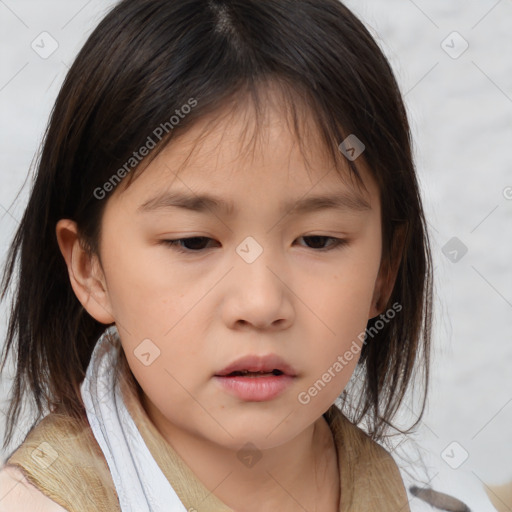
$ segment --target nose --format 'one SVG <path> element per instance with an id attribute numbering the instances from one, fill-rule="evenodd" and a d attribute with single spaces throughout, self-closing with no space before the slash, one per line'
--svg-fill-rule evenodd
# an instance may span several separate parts
<path id="1" fill-rule="evenodd" d="M 223 305 L 223 320 L 232 329 L 280 330 L 289 327 L 294 321 L 295 312 L 292 300 L 293 296 L 283 265 L 278 265 L 276 255 L 271 255 L 269 251 L 263 250 L 262 254 L 254 261 L 250 263 L 237 255 L 235 266 L 229 274 L 229 280 Z"/>

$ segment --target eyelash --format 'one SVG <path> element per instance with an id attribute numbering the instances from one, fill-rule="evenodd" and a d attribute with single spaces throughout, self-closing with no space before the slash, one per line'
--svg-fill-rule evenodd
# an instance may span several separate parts
<path id="1" fill-rule="evenodd" d="M 162 240 L 161 243 L 169 247 L 178 252 L 188 254 L 199 253 L 204 251 L 204 249 L 195 250 L 189 249 L 184 248 L 179 245 L 181 242 L 185 242 L 192 240 L 212 240 L 211 238 L 205 237 L 191 237 L 189 238 L 184 238 L 172 240 Z M 334 241 L 330 248 L 318 249 L 313 249 L 314 251 L 319 252 L 328 252 L 333 250 L 342 248 L 349 244 L 348 240 L 344 239 L 338 239 L 338 238 L 320 235 L 311 235 L 302 237 L 299 238 L 309 239 L 313 238 L 318 239 L 318 238 L 323 239 L 330 240 Z"/>

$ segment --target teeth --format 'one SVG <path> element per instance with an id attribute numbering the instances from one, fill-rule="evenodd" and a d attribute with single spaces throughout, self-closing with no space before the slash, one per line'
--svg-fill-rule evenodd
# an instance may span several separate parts
<path id="1" fill-rule="evenodd" d="M 271 371 L 261 371 L 257 372 L 245 370 L 235 371 L 237 372 L 231 372 L 235 375 L 242 375 L 242 376 L 250 374 L 257 374 L 266 375 L 271 374 L 277 376 L 281 375 L 284 373 L 283 372 L 277 369 L 275 369 Z"/>

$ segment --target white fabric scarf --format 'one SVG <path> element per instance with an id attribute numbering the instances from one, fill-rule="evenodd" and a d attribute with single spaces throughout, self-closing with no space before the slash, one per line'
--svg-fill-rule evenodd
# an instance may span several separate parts
<path id="1" fill-rule="evenodd" d="M 85 405 L 89 423 L 108 464 L 119 499 L 122 512 L 187 512 L 176 493 L 152 456 L 125 405 L 119 385 L 115 382 L 116 348 L 108 338 L 120 336 L 115 326 L 111 326 L 100 337 L 94 349 L 84 380 L 81 385 L 81 394 Z"/>

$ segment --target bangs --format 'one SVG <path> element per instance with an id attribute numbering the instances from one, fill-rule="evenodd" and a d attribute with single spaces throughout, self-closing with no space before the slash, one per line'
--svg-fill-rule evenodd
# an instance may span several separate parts
<path id="1" fill-rule="evenodd" d="M 245 84 L 219 102 L 208 104 L 202 103 L 195 108 L 193 119 L 181 123 L 165 136 L 146 158 L 123 180 L 119 187 L 120 192 L 128 188 L 163 150 L 179 146 L 181 138 L 198 124 L 203 125 L 187 157 L 178 169 L 176 174 L 183 170 L 195 152 L 196 148 L 200 148 L 209 136 L 230 125 L 234 119 L 243 120 L 243 126 L 237 141 L 240 158 L 254 157 L 255 152 L 265 152 L 270 113 L 275 112 L 282 119 L 300 150 L 306 170 L 311 180 L 310 170 L 317 173 L 316 162 L 312 163 L 313 155 L 317 156 L 320 150 L 327 165 L 322 167 L 326 172 L 318 181 L 334 170 L 343 184 L 355 186 L 367 192 L 365 184 L 358 169 L 358 165 L 365 165 L 364 154 L 356 162 L 347 158 L 340 149 L 340 143 L 349 135 L 329 111 L 325 111 L 320 98 L 316 98 L 310 91 L 275 77 Z M 174 107 L 168 107 L 165 111 L 173 111 Z"/>

